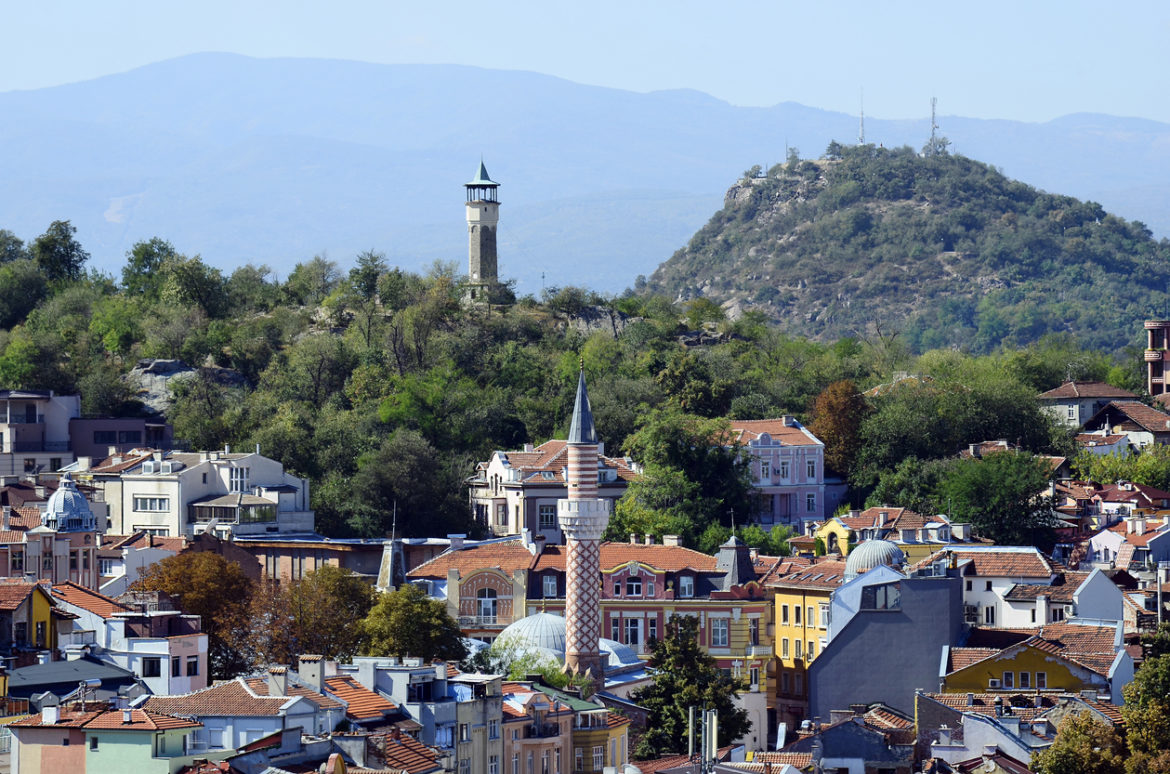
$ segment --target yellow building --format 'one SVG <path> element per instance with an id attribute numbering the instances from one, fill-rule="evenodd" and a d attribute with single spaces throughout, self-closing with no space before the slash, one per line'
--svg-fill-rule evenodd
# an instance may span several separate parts
<path id="1" fill-rule="evenodd" d="M 944 693 L 966 693 L 1038 691 L 1059 691 L 1069 693 L 1091 690 L 1110 695 L 1109 673 L 1112 659 L 1111 654 L 1064 654 L 1054 648 L 1051 642 L 1040 637 L 1034 637 L 1004 649 L 970 647 L 949 649 L 947 671 L 940 686 Z"/>
<path id="2" fill-rule="evenodd" d="M 861 542 L 877 539 L 893 542 L 902 550 L 908 562 L 912 564 L 926 558 L 936 551 L 955 542 L 965 542 L 968 538 L 968 525 L 954 525 L 943 515 L 925 516 L 904 508 L 877 506 L 861 511 L 852 511 L 845 515 L 831 518 L 818 526 L 813 535 L 821 540 L 827 552 L 847 557 L 850 550 Z"/>
<path id="3" fill-rule="evenodd" d="M 0 578 L 0 639 L 22 646 L 48 650 L 54 649 L 57 644 L 57 635 L 54 613 L 60 613 L 54 606 L 49 592 L 37 582 L 20 578 Z"/>
<path id="4" fill-rule="evenodd" d="M 844 582 L 845 563 L 835 559 L 821 559 L 809 565 L 795 568 L 768 581 L 766 586 L 773 592 L 774 646 L 776 669 L 774 680 L 776 721 L 788 723 L 790 728 L 806 717 L 808 710 L 807 666 L 823 649 L 827 642 L 831 593 Z"/>

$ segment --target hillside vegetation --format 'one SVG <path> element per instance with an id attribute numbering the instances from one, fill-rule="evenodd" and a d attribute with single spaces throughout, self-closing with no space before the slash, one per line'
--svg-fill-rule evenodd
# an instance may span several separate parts
<path id="1" fill-rule="evenodd" d="M 759 309 L 790 333 L 827 341 L 844 336 L 885 337 L 897 332 L 913 351 L 950 346 L 984 354 L 1005 345 L 1025 345 L 1051 333 L 1072 333 L 1084 346 L 1114 351 L 1138 340 L 1144 316 L 1166 313 L 1170 278 L 1170 241 L 1155 241 L 1145 225 L 1108 214 L 1100 205 L 1042 191 L 1010 179 L 991 166 L 947 152 L 922 156 L 908 148 L 888 149 L 868 145 L 848 147 L 833 143 L 820 161 L 792 159 L 762 175 L 754 169 L 728 191 L 723 208 L 683 248 L 657 269 L 642 289 L 685 300 L 703 296 L 722 305 Z"/>

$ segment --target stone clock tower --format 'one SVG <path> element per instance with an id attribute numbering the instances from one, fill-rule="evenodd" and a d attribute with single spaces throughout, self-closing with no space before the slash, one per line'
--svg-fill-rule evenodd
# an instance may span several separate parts
<path id="1" fill-rule="evenodd" d="M 467 301 L 488 303 L 492 289 L 498 284 L 497 233 L 499 214 L 497 191 L 499 184 L 491 180 L 482 160 L 476 178 L 465 184 L 467 197 L 466 211 L 469 239 L 469 252 Z"/>

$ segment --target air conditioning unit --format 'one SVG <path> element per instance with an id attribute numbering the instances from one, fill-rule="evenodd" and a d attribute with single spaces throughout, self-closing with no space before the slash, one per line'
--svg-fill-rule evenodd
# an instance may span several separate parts
<path id="1" fill-rule="evenodd" d="M 990 678 L 988 681 L 988 685 L 989 689 L 998 689 L 1001 687 L 1001 683 L 1000 679 L 994 678 Z"/>

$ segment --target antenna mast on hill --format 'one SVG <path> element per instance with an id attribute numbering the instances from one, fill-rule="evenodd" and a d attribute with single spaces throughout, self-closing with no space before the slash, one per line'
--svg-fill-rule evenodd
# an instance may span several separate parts
<path id="1" fill-rule="evenodd" d="M 937 137 L 936 132 L 938 127 L 936 120 L 937 97 L 931 97 L 931 124 L 930 147 L 933 149 L 937 148 Z"/>
<path id="2" fill-rule="evenodd" d="M 858 141 L 859 145 L 865 145 L 864 122 L 864 91 L 862 87 L 860 91 L 860 117 Z"/>

